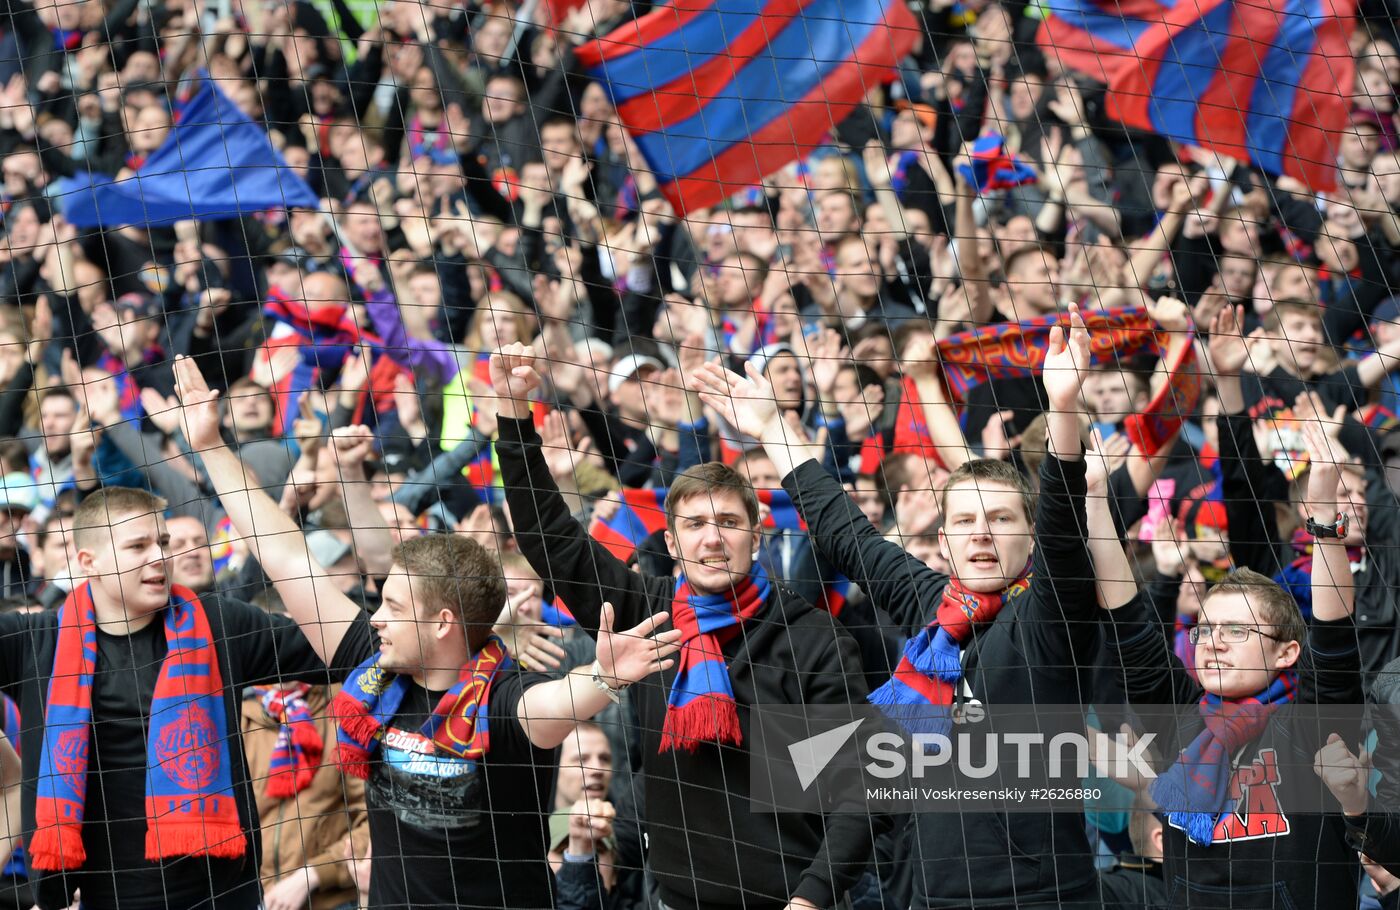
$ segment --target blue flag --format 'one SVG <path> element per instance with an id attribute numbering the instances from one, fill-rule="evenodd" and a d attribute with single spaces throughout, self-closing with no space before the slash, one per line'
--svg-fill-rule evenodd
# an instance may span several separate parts
<path id="1" fill-rule="evenodd" d="M 290 169 L 261 126 L 252 121 L 205 75 L 195 93 L 176 107 L 173 126 L 167 138 L 136 173 L 119 181 L 106 174 L 83 174 L 58 182 L 58 198 L 65 220 L 80 228 L 134 225 L 146 227 L 168 226 L 183 220 L 206 221 L 234 219 L 272 208 L 316 207 L 319 200 L 307 184 Z"/>

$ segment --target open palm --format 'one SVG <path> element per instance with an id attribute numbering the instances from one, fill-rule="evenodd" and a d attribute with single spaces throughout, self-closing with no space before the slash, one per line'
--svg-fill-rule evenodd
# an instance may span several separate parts
<path id="1" fill-rule="evenodd" d="M 1058 411 L 1067 411 L 1075 409 L 1082 385 L 1090 365 L 1090 344 L 1089 333 L 1077 306 L 1070 303 L 1068 338 L 1063 326 L 1055 326 L 1051 332 L 1047 355 L 1045 359 L 1043 381 L 1051 406 Z"/>
<path id="2" fill-rule="evenodd" d="M 751 364 L 747 366 L 748 377 L 744 378 L 714 363 L 707 363 L 695 371 L 692 382 L 703 403 L 716 411 L 741 432 L 751 437 L 759 437 L 772 420 L 778 417 L 778 408 L 771 384 Z"/>
<path id="3" fill-rule="evenodd" d="M 180 403 L 186 438 L 193 450 L 197 452 L 215 448 L 222 444 L 220 424 L 219 392 L 210 389 L 198 366 L 192 359 L 182 355 L 176 358 L 174 367 L 177 383 L 177 393 Z"/>

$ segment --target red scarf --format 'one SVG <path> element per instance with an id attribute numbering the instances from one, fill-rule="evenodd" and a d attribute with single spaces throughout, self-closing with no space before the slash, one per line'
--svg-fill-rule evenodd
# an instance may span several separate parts
<path id="1" fill-rule="evenodd" d="M 227 717 L 218 655 L 206 613 L 194 591 L 174 584 L 170 604 L 156 620 L 164 623 L 168 651 L 160 667 L 151 705 L 146 793 L 147 830 L 144 856 L 152 862 L 182 856 L 207 856 L 230 860 L 244 857 L 246 842 L 234 797 L 229 743 L 232 736 Z M 98 653 L 96 618 L 89 583 L 70 593 L 59 611 L 57 643 L 47 698 L 36 806 L 36 830 L 27 845 L 32 868 L 48 871 L 75 871 L 86 862 L 82 825 L 84 815 L 92 718 L 92 689 Z"/>
<path id="2" fill-rule="evenodd" d="M 676 676 L 670 690 L 659 752 L 681 749 L 694 753 L 702 743 L 742 744 L 742 734 L 731 682 L 722 649 L 762 608 L 771 590 L 767 575 L 761 564 L 755 563 L 749 575 L 725 594 L 700 595 L 693 592 L 684 576 L 679 579 L 672 606 L 672 624 L 683 634 Z"/>
<path id="3" fill-rule="evenodd" d="M 1002 592 L 982 593 L 969 590 L 955 578 L 951 578 L 946 586 L 934 621 L 906 642 L 901 660 L 891 680 L 870 695 L 870 702 L 886 708 L 910 708 L 910 719 L 933 720 L 935 726 L 941 727 L 943 718 L 936 712 L 928 712 L 927 708 L 953 705 L 957 684 L 962 678 L 961 649 L 971 637 L 975 628 L 991 624 L 1006 605 L 1028 591 L 1031 575 L 1028 563 L 1021 575 Z"/>
<path id="4" fill-rule="evenodd" d="M 313 686 L 303 683 L 294 683 L 291 688 L 273 687 L 258 687 L 253 690 L 268 717 L 279 724 L 278 734 L 271 757 L 265 791 L 269 797 L 280 800 L 289 799 L 310 786 L 319 767 L 324 750 L 324 741 L 318 729 L 306 698 Z"/>

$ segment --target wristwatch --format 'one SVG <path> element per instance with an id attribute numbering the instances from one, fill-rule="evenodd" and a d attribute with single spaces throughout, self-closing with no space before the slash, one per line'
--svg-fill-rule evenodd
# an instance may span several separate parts
<path id="1" fill-rule="evenodd" d="M 1330 525 L 1320 524 L 1310 517 L 1307 519 L 1305 527 L 1307 533 L 1316 539 L 1340 539 L 1346 537 L 1348 530 L 1348 515 L 1338 512 L 1334 523 Z"/>
<path id="2" fill-rule="evenodd" d="M 606 694 L 609 699 L 615 704 L 620 704 L 622 689 L 613 687 L 606 682 L 604 678 L 601 665 L 599 661 L 595 659 L 591 668 L 592 680 L 596 688 L 600 691 Z"/>

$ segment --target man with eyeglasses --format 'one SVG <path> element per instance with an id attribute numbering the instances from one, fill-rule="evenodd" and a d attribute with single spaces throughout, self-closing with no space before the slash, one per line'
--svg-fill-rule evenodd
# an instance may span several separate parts
<path id="1" fill-rule="evenodd" d="M 1182 714 L 1165 740 L 1167 764 L 1148 789 L 1164 818 L 1164 865 L 1173 907 L 1348 907 L 1356 905 L 1358 858 L 1347 842 L 1343 814 L 1308 814 L 1288 797 L 1311 785 L 1315 794 L 1314 759 L 1331 731 L 1319 732 L 1317 725 L 1285 723 L 1275 712 L 1287 704 L 1360 704 L 1360 657 L 1352 618 L 1354 593 L 1337 490 L 1345 454 L 1316 420 L 1303 426 L 1311 460 L 1306 497 L 1314 546 L 1311 574 L 1313 617 L 1308 627 L 1293 596 L 1268 577 L 1247 568 L 1234 571 L 1204 597 L 1198 624 L 1189 632 L 1197 674 L 1195 681 L 1169 648 L 1153 613 L 1141 596 L 1112 611 L 1113 622 L 1105 625 L 1108 643 L 1121 659 L 1130 704 L 1199 706 Z M 1126 556 L 1119 567 L 1102 566 L 1095 553 L 1099 577 L 1128 578 Z"/>

